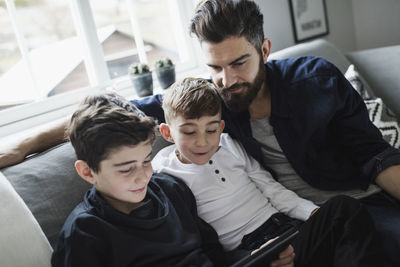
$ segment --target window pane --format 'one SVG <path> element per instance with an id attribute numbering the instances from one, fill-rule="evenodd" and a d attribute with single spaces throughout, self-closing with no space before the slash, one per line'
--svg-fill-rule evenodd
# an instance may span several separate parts
<path id="1" fill-rule="evenodd" d="M 174 1 L 160 0 L 133 0 L 124 1 L 113 0 L 103 1 L 91 0 L 91 4 L 100 41 L 102 42 L 103 50 L 109 70 L 111 79 L 127 74 L 128 67 L 131 63 L 139 61 L 139 57 L 130 16 L 130 9 L 139 27 L 143 42 L 149 66 L 153 68 L 156 60 L 165 57 L 170 57 L 176 65 L 188 60 L 179 54 L 179 49 L 184 44 L 177 41 L 181 38 L 183 33 L 180 29 L 182 25 L 178 18 L 172 20 L 171 12 L 175 11 L 173 5 Z M 131 5 L 127 2 L 131 1 Z"/>
<path id="2" fill-rule="evenodd" d="M 0 89 L 5 87 L 18 93 L 20 99 L 27 99 L 25 95 L 35 95 L 29 99 L 32 100 L 42 98 L 88 86 L 89 84 L 83 60 L 81 45 L 76 37 L 75 31 L 68 0 L 15 0 L 16 10 L 15 16 L 20 35 L 24 37 L 28 57 L 34 80 L 28 78 L 29 74 L 27 67 L 27 63 L 19 57 L 14 67 L 5 71 L 0 79 Z M 13 31 L 12 27 L 2 24 L 0 26 L 0 33 Z M 9 17 L 4 8 L 5 15 L 1 14 L 1 21 Z"/>
<path id="3" fill-rule="evenodd" d="M 2 85 L 1 81 L 7 78 L 9 78 L 4 75 L 18 64 L 22 58 L 19 51 L 18 44 L 13 29 L 11 21 L 6 9 L 4 0 L 0 2 L 0 65 L 0 110 L 10 106 L 21 103 L 22 99 L 20 99 L 14 90 L 10 90 L 11 88 Z"/>

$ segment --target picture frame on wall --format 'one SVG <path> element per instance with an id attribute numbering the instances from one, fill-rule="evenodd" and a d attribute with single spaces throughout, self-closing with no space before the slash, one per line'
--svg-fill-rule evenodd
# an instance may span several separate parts
<path id="1" fill-rule="evenodd" d="M 325 0 L 289 0 L 290 10 L 295 41 L 297 43 L 310 40 L 319 37 L 329 34 L 328 22 L 326 9 Z"/>

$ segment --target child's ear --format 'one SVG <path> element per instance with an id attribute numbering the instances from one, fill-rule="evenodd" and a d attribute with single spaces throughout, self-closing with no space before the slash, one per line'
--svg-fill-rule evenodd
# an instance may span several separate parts
<path id="1" fill-rule="evenodd" d="M 222 133 L 224 129 L 225 125 L 225 121 L 223 120 L 221 120 L 220 125 L 220 132 Z"/>
<path id="2" fill-rule="evenodd" d="M 83 179 L 91 184 L 95 184 L 95 180 L 93 176 L 92 171 L 86 162 L 82 160 L 77 160 L 75 163 L 75 168 L 79 176 Z"/>
<path id="3" fill-rule="evenodd" d="M 170 130 L 168 124 L 162 123 L 161 124 L 159 128 L 161 134 L 164 139 L 169 142 L 174 143 L 174 141 L 171 135 Z"/>

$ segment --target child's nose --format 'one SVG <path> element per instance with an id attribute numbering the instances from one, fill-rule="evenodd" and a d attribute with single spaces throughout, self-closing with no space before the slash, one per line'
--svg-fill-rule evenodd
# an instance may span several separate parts
<path id="1" fill-rule="evenodd" d="M 147 183 L 148 179 L 149 181 L 149 176 L 152 176 L 148 174 L 144 168 L 139 168 L 136 173 L 135 176 L 135 183 L 138 184 Z"/>
<path id="2" fill-rule="evenodd" d="M 208 141 L 206 136 L 204 135 L 199 135 L 196 141 L 196 145 L 199 146 L 204 146 L 208 144 Z"/>

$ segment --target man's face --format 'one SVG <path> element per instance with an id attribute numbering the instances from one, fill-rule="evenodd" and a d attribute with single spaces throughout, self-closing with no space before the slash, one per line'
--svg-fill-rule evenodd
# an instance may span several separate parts
<path id="1" fill-rule="evenodd" d="M 233 111 L 241 111 L 247 109 L 263 85 L 266 78 L 264 63 L 263 59 L 260 55 L 261 51 L 258 52 L 254 46 L 244 37 L 230 37 L 219 43 L 202 42 L 202 48 L 204 55 L 206 64 L 210 67 L 212 79 L 217 86 L 221 96 L 229 109 Z"/>
<path id="2" fill-rule="evenodd" d="M 93 173 L 96 188 L 112 207 L 124 213 L 129 213 L 140 205 L 146 194 L 147 190 L 147 185 L 153 173 L 150 158 L 152 148 L 150 140 L 140 143 L 135 146 L 122 146 L 111 151 L 108 157 L 100 162 L 100 168 L 98 173 Z"/>
<path id="3" fill-rule="evenodd" d="M 203 116 L 198 119 L 187 119 L 180 115 L 173 119 L 169 125 L 170 134 L 179 152 L 178 157 L 181 162 L 186 163 L 193 163 L 198 165 L 202 165 L 208 162 L 211 157 L 215 154 L 219 147 L 220 137 L 224 127 L 224 121 L 221 120 L 221 113 L 213 116 Z"/>

